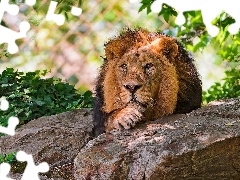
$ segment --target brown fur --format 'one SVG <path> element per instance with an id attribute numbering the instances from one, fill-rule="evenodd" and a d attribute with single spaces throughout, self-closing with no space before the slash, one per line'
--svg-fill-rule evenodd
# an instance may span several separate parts
<path id="1" fill-rule="evenodd" d="M 96 87 L 96 98 L 94 110 L 94 115 L 95 133 L 100 134 L 105 130 L 108 132 L 114 129 L 128 129 L 134 126 L 137 122 L 143 121 L 154 120 L 173 113 L 186 113 L 201 106 L 201 92 L 202 94 L 201 82 L 195 67 L 193 64 L 193 60 L 179 42 L 172 38 L 159 33 L 149 33 L 148 31 L 140 29 L 132 30 L 128 29 L 120 35 L 110 40 L 105 46 L 105 51 L 106 57 L 101 69 Z"/>

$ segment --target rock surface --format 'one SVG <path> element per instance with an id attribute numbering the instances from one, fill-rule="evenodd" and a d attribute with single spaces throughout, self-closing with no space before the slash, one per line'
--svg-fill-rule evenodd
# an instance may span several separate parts
<path id="1" fill-rule="evenodd" d="M 92 140 L 90 140 L 77 156 L 74 161 L 74 175 L 77 180 L 87 179 L 102 180 L 108 179 L 113 180 L 117 179 L 124 180 L 126 179 L 139 180 L 149 179 L 154 180 L 166 180 L 179 179 L 196 180 L 205 179 L 203 180 L 218 179 L 224 180 L 233 179 L 240 179 L 240 99 L 231 99 L 224 101 L 214 102 L 210 105 L 192 112 L 186 115 L 173 115 L 155 121 L 139 124 L 136 128 L 119 132 L 114 132 L 107 134 L 103 134 Z"/>
<path id="2" fill-rule="evenodd" d="M 93 127 L 92 122 L 91 109 L 83 109 L 81 110 L 76 110 L 71 112 L 67 112 L 56 115 L 46 117 L 42 117 L 38 119 L 33 120 L 26 124 L 16 130 L 16 136 L 5 136 L 0 138 L 0 145 L 1 143 L 0 152 L 2 154 L 13 152 L 24 151 L 29 154 L 32 154 L 36 164 L 46 161 L 50 166 L 50 172 L 47 174 L 49 178 L 53 177 L 53 179 L 73 179 L 72 174 L 73 165 L 73 161 L 76 156 L 82 147 L 91 139 L 92 129 Z M 22 172 L 19 172 L 19 174 L 12 174 L 13 178 L 20 179 Z M 12 167 L 12 171 L 17 172 L 20 170 Z M 45 176 L 40 179 L 48 179 Z"/>
<path id="3" fill-rule="evenodd" d="M 87 109 L 77 110 L 47 117 L 42 117 L 36 120 L 31 121 L 16 130 L 16 135 L 12 137 L 8 136 L 0 137 L 0 153 L 18 152 L 20 150 L 33 155 L 35 163 L 46 162 L 50 163 L 50 171 L 46 174 L 40 176 L 40 180 L 55 180 L 90 179 L 99 180 L 118 179 L 122 180 L 129 179 L 143 179 L 160 180 L 185 179 L 190 180 L 207 179 L 240 179 L 240 99 L 229 99 L 231 100 L 214 102 L 210 105 L 197 110 L 185 115 L 178 114 L 166 117 L 155 121 L 139 124 L 136 128 L 119 132 L 114 132 L 107 134 L 103 134 L 93 139 L 91 110 Z M 13 165 L 9 176 L 17 180 L 20 180 L 22 173 Z"/>

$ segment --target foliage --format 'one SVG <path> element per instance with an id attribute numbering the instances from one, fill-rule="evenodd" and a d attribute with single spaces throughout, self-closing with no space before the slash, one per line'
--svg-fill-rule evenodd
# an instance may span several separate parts
<path id="1" fill-rule="evenodd" d="M 226 78 L 224 78 L 224 82 L 222 84 L 218 82 L 217 82 L 208 89 L 207 91 L 203 92 L 203 98 L 204 102 L 209 102 L 218 99 L 224 99 L 229 98 L 240 97 L 240 75 L 239 71 L 240 69 L 232 69 L 230 70 L 225 72 L 226 74 Z"/>
<path id="2" fill-rule="evenodd" d="M 20 125 L 25 123 L 33 119 L 43 116 L 51 115 L 79 108 L 91 107 L 93 99 L 90 91 L 85 92 L 83 95 L 77 93 L 73 86 L 63 82 L 59 79 L 50 78 L 42 79 L 41 76 L 45 76 L 47 72 L 46 70 L 41 72 L 39 70 L 34 72 L 29 72 L 25 74 L 22 72 L 15 71 L 11 68 L 5 69 L 0 76 L 0 92 L 1 96 L 5 96 L 9 102 L 10 106 L 7 111 L 0 111 L 0 125 L 6 126 L 10 116 L 17 116 L 20 121 Z"/>
<path id="3" fill-rule="evenodd" d="M 171 25 L 174 29 L 167 31 L 168 34 L 177 36 L 184 44 L 188 50 L 195 52 L 203 50 L 207 45 L 211 44 L 216 51 L 218 55 L 222 58 L 222 63 L 224 60 L 228 67 L 225 72 L 227 78 L 224 78 L 222 83 L 217 82 L 213 85 L 205 92 L 203 92 L 203 99 L 205 104 L 213 100 L 227 98 L 240 97 L 240 72 L 239 74 L 240 67 L 239 56 L 238 52 L 240 51 L 240 35 L 239 31 L 236 35 L 231 35 L 227 30 L 229 25 L 235 22 L 233 18 L 226 13 L 222 13 L 212 21 L 213 24 L 219 27 L 220 31 L 217 37 L 212 37 L 207 34 L 206 28 L 202 20 L 201 11 L 187 11 L 189 12 L 184 12 L 184 14 L 186 21 L 181 27 L 173 23 Z M 162 9 L 158 15 L 162 15 L 164 18 L 168 23 L 170 18 L 176 17 L 177 13 L 173 8 L 163 3 Z M 151 5 L 155 0 L 142 0 L 141 3 L 142 4 L 139 11 L 146 9 L 148 14 L 151 12 Z M 195 44 L 193 44 L 193 40 L 198 37 L 198 42 Z"/>
<path id="4" fill-rule="evenodd" d="M 14 152 L 12 152 L 8 154 L 0 154 L 0 164 L 4 162 L 7 163 L 11 164 L 12 163 L 17 161 L 16 158 L 16 153 Z"/>

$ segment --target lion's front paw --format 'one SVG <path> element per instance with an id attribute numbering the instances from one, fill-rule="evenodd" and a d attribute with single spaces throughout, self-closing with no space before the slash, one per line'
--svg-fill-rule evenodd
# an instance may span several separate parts
<path id="1" fill-rule="evenodd" d="M 118 130 L 125 129 L 130 129 L 130 128 L 135 126 L 137 122 L 138 122 L 142 119 L 142 115 L 137 109 L 128 107 L 123 109 L 116 114 L 115 113 L 115 117 L 114 117 L 108 121 L 106 128 L 106 131 L 110 131 L 114 129 Z"/>

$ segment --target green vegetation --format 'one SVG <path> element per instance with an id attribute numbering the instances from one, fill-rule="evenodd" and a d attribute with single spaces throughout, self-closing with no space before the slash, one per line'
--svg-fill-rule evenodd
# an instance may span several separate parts
<path id="1" fill-rule="evenodd" d="M 184 44 L 188 50 L 195 52 L 198 51 L 202 51 L 206 46 L 211 45 L 215 49 L 217 53 L 221 58 L 221 62 L 217 62 L 221 65 L 224 61 L 226 71 L 225 72 L 226 78 L 223 79 L 222 82 L 217 82 L 208 89 L 207 91 L 203 92 L 203 100 L 205 104 L 213 100 L 218 99 L 232 98 L 236 97 L 240 97 L 240 61 L 239 57 L 240 47 L 240 31 L 235 35 L 231 35 L 228 31 L 228 26 L 236 21 L 227 14 L 223 13 L 214 19 L 212 23 L 219 27 L 220 31 L 217 37 L 212 37 L 208 35 L 206 28 L 202 20 L 201 11 L 189 11 L 184 13 L 186 21 L 183 27 L 178 26 L 175 24 L 170 22 L 169 19 L 172 19 L 176 17 L 177 13 L 173 8 L 163 3 L 162 9 L 158 15 L 162 15 L 164 17 L 165 21 L 171 23 L 172 29 L 167 32 L 170 35 L 174 35 L 180 39 Z M 151 13 L 151 5 L 155 0 L 141 0 L 141 6 L 139 11 L 146 9 L 148 14 Z M 198 42 L 193 45 L 193 39 L 198 37 Z"/>
<path id="2" fill-rule="evenodd" d="M 12 152 L 8 154 L 0 154 L 0 164 L 4 162 L 7 163 L 11 164 L 12 163 L 17 161 L 16 158 L 16 153 L 14 152 Z"/>
<path id="3" fill-rule="evenodd" d="M 223 79 L 224 81 L 224 83 L 220 84 L 222 83 L 217 82 L 208 89 L 207 91 L 203 92 L 203 96 L 205 101 L 208 102 L 218 99 L 224 99 L 231 98 L 240 97 L 240 75 L 239 70 L 233 69 L 229 70 L 231 71 L 225 71 L 227 77 Z"/>
<path id="4" fill-rule="evenodd" d="M 0 111 L 0 125 L 6 126 L 8 122 L 8 118 L 11 116 L 17 116 L 20 121 L 20 125 L 26 123 L 31 120 L 44 116 L 56 114 L 79 108 L 92 107 L 92 100 L 93 102 L 92 93 L 89 91 L 85 92 L 83 95 L 79 94 L 74 88 L 73 86 L 63 82 L 59 79 L 49 78 L 41 79 L 46 75 L 47 71 L 41 71 L 29 72 L 25 74 L 22 72 L 15 71 L 11 68 L 5 69 L 0 76 L 0 86 L 1 84 L 0 92 L 1 96 L 5 96 L 9 102 L 10 106 L 7 111 Z"/>

